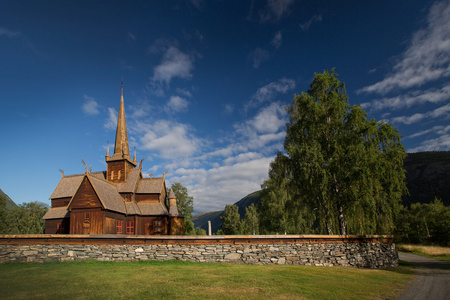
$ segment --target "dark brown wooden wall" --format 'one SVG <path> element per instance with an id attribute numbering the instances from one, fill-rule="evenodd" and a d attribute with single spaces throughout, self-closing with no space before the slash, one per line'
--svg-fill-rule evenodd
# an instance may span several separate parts
<path id="1" fill-rule="evenodd" d="M 61 207 L 66 207 L 69 203 L 71 199 L 71 197 L 65 197 L 67 198 L 63 198 L 53 199 L 51 201 L 51 206 L 52 208 Z"/>
<path id="2" fill-rule="evenodd" d="M 85 177 L 74 197 L 70 206 L 70 209 L 89 208 L 101 208 L 102 206 L 100 201 L 88 179 Z"/>
<path id="3" fill-rule="evenodd" d="M 46 220 L 45 225 L 45 234 L 69 234 L 70 230 L 70 225 L 69 218 L 64 218 L 66 219 L 58 219 Z M 58 231 L 58 224 L 62 222 L 62 229 Z"/>
<path id="4" fill-rule="evenodd" d="M 105 212 L 99 208 L 95 209 L 73 209 L 70 213 L 70 234 L 105 234 Z M 89 212 L 89 217 L 87 220 L 85 217 L 85 213 Z"/>
<path id="5" fill-rule="evenodd" d="M 137 216 L 138 221 L 137 234 L 140 235 L 167 235 L 168 233 L 168 219 L 166 216 L 156 217 L 143 217 Z M 154 223 L 157 220 L 161 220 L 162 224 L 162 232 L 158 233 L 155 232 Z"/>

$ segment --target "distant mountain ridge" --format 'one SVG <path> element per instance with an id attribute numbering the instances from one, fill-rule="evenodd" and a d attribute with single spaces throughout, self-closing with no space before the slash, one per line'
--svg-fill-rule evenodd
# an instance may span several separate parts
<path id="1" fill-rule="evenodd" d="M 0 189 L 0 198 L 5 199 L 6 199 L 6 210 L 10 210 L 14 208 L 18 207 L 11 198 Z"/>
<path id="2" fill-rule="evenodd" d="M 406 171 L 406 184 L 409 191 L 409 195 L 404 195 L 402 201 L 405 206 L 409 206 L 413 203 L 430 203 L 434 201 L 435 197 L 440 198 L 445 206 L 450 206 L 450 151 L 443 151 L 441 152 L 429 152 L 409 153 L 404 162 L 404 167 Z M 214 233 L 220 229 L 222 222 L 220 219 L 224 211 L 207 212 L 193 216 L 192 220 L 196 229 L 198 226 L 208 231 L 208 220 L 211 221 L 212 232 Z M 245 208 L 253 203 L 260 204 L 259 196 L 260 190 L 248 195 L 235 203 L 239 208 L 239 213 L 242 219 L 245 215 Z"/>
<path id="3" fill-rule="evenodd" d="M 208 232 L 208 221 L 211 221 L 211 227 L 212 233 L 216 233 L 220 228 L 222 224 L 220 217 L 223 216 L 224 211 L 217 211 L 209 212 L 198 214 L 192 217 L 192 219 L 195 228 L 201 227 Z M 238 206 L 241 219 L 245 217 L 245 208 L 249 206 L 253 203 L 256 205 L 260 204 L 259 195 L 260 191 L 256 191 L 246 196 L 234 204 Z"/>

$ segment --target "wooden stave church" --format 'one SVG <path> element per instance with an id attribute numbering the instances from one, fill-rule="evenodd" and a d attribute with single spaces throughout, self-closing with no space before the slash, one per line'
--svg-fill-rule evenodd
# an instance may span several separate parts
<path id="1" fill-rule="evenodd" d="M 181 235 L 185 234 L 184 223 L 184 217 L 178 209 L 175 195 L 173 191 L 168 192 L 165 181 L 165 174 L 160 178 L 144 178 L 142 172 L 142 160 L 137 167 L 136 154 L 131 160 L 128 142 L 122 84 L 120 103 L 115 142 L 114 154 L 110 157 L 108 145 L 106 157 L 107 170 L 100 172 L 90 172 L 85 163 L 85 173 L 65 176 L 63 170 L 61 179 L 50 197 L 51 207 L 44 216 L 46 234 L 113 234 L 144 235 Z"/>

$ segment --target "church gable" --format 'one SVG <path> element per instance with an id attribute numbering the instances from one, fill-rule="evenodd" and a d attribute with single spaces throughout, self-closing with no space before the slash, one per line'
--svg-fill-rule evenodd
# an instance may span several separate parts
<path id="1" fill-rule="evenodd" d="M 90 181 L 86 175 L 82 181 L 77 191 L 73 197 L 69 205 L 69 210 L 73 209 L 88 208 L 102 208 L 102 205 Z"/>

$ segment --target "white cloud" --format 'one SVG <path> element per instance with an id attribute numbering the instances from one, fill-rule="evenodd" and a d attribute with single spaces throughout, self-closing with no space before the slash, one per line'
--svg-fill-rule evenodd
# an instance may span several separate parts
<path id="1" fill-rule="evenodd" d="M 117 127 L 118 112 L 113 108 L 107 108 L 108 113 L 108 117 L 105 122 L 104 125 L 105 128 L 115 130 Z"/>
<path id="2" fill-rule="evenodd" d="M 410 44 L 399 60 L 393 68 L 393 72 L 381 81 L 369 86 L 362 88 L 358 92 L 385 94 L 396 89 L 405 89 L 417 86 L 422 86 L 427 83 L 441 78 L 450 76 L 450 22 L 450 1 L 436 2 L 431 8 L 427 17 L 427 23 L 425 27 L 414 34 Z"/>
<path id="3" fill-rule="evenodd" d="M 162 120 L 156 120 L 153 124 L 149 124 L 142 122 L 138 122 L 133 129 L 141 133 L 142 136 L 140 140 L 141 148 L 145 150 L 157 151 L 160 156 L 165 158 L 174 159 L 181 156 L 183 157 L 190 156 L 197 152 L 202 143 L 201 139 L 198 138 L 193 135 L 189 126 L 184 124 Z"/>
<path id="4" fill-rule="evenodd" d="M 21 33 L 13 31 L 12 31 L 2 27 L 0 27 L 0 36 L 3 36 L 10 37 L 10 38 L 18 36 Z"/>
<path id="5" fill-rule="evenodd" d="M 224 107 L 224 111 L 222 111 L 226 114 L 230 114 L 233 113 L 234 109 L 234 104 L 225 104 Z"/>
<path id="6" fill-rule="evenodd" d="M 260 48 L 257 48 L 250 54 L 250 58 L 253 62 L 253 66 L 255 69 L 259 68 L 260 64 L 265 61 L 269 59 L 269 52 L 266 50 Z"/>
<path id="7" fill-rule="evenodd" d="M 260 110 L 258 114 L 251 120 L 246 123 L 253 128 L 259 133 L 276 133 L 279 129 L 285 125 L 287 121 L 286 119 L 287 113 L 283 104 L 282 106 L 279 102 L 275 102 L 270 105 Z"/>
<path id="8" fill-rule="evenodd" d="M 86 95 L 84 95 L 85 102 L 84 103 L 82 106 L 82 110 L 84 114 L 91 116 L 97 115 L 100 113 L 99 110 L 99 106 L 95 99 Z"/>
<path id="9" fill-rule="evenodd" d="M 154 68 L 154 73 L 152 78 L 152 82 L 159 83 L 164 83 L 168 86 L 173 78 L 177 78 L 188 79 L 192 77 L 193 63 L 192 59 L 187 54 L 172 46 L 167 49 L 167 50 L 164 54 L 162 60 L 160 64 Z"/>
<path id="10" fill-rule="evenodd" d="M 284 94 L 291 90 L 295 88 L 295 81 L 292 79 L 286 78 L 282 78 L 277 81 L 272 82 L 258 89 L 249 102 L 245 107 L 246 111 L 249 108 L 258 106 L 262 103 L 272 101 L 273 101 L 279 93 Z"/>
<path id="11" fill-rule="evenodd" d="M 409 149 L 408 150 L 409 153 L 428 151 L 449 151 L 450 149 L 450 134 L 445 134 L 433 139 L 429 139 L 424 141 L 417 147 Z"/>
<path id="12" fill-rule="evenodd" d="M 127 33 L 128 37 L 129 40 L 134 42 L 135 40 L 136 42 L 136 37 L 133 33 L 129 32 Z"/>
<path id="13" fill-rule="evenodd" d="M 289 12 L 289 9 L 290 5 L 295 1 L 293 0 L 268 0 L 266 5 L 265 10 L 260 13 L 260 18 L 262 22 L 273 21 L 278 21 L 285 15 Z"/>
<path id="14" fill-rule="evenodd" d="M 182 112 L 186 112 L 188 109 L 189 102 L 185 99 L 178 96 L 172 96 L 168 102 L 166 106 L 166 111 L 171 112 L 176 112 L 174 113 Z"/>
<path id="15" fill-rule="evenodd" d="M 308 31 L 308 30 L 312 24 L 321 22 L 322 20 L 322 15 L 314 15 L 306 22 L 299 25 L 302 31 Z"/>
<path id="16" fill-rule="evenodd" d="M 273 38 L 271 44 L 277 49 L 281 46 L 282 42 L 282 35 L 281 31 L 278 31 Z"/>
<path id="17" fill-rule="evenodd" d="M 447 133 L 450 133 L 450 125 L 446 126 L 445 126 L 437 125 L 439 126 L 435 126 L 432 128 L 418 132 L 409 136 L 409 138 L 414 138 L 428 134 L 433 133 L 441 135 L 443 135 Z"/>
<path id="18" fill-rule="evenodd" d="M 366 109 L 371 108 L 375 110 L 381 110 L 387 108 L 397 109 L 401 109 L 406 107 L 410 107 L 417 104 L 432 103 L 436 104 L 450 99 L 450 84 L 447 83 L 446 85 L 439 89 L 433 88 L 425 90 L 417 90 L 405 93 L 392 97 L 387 97 L 379 99 L 376 99 L 370 102 L 364 103 L 361 106 Z"/>
<path id="19" fill-rule="evenodd" d="M 196 8 L 200 10 L 203 4 L 203 0 L 190 0 L 191 4 Z"/>
<path id="20" fill-rule="evenodd" d="M 185 169 L 181 168 L 175 171 L 171 181 L 178 181 L 187 186 L 189 194 L 194 197 L 194 209 L 198 212 L 202 212 L 219 210 L 223 210 L 225 205 L 234 203 L 250 193 L 259 190 L 262 183 L 267 176 L 270 163 L 274 157 L 261 157 L 242 162 L 238 162 L 231 165 L 221 166 L 207 170 L 202 168 L 196 169 Z"/>
<path id="21" fill-rule="evenodd" d="M 411 116 L 401 116 L 392 118 L 392 123 L 403 123 L 408 125 L 411 124 L 416 123 L 422 120 L 427 118 L 431 118 L 433 119 L 442 117 L 449 118 L 450 116 L 450 103 L 448 104 L 440 107 L 432 111 L 431 111 L 424 113 L 418 113 Z"/>

